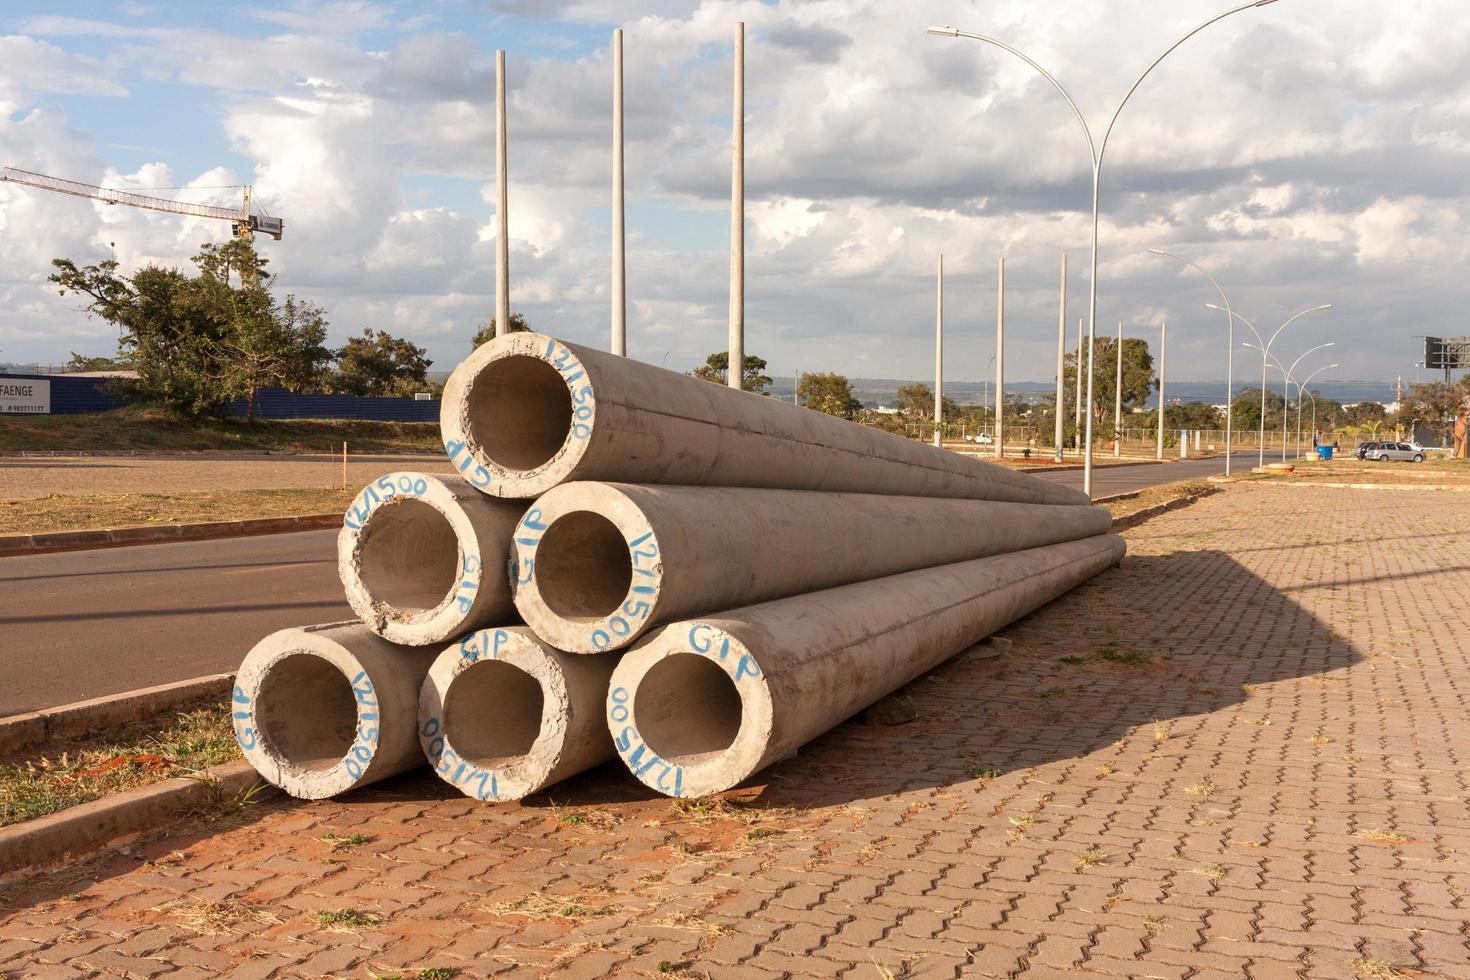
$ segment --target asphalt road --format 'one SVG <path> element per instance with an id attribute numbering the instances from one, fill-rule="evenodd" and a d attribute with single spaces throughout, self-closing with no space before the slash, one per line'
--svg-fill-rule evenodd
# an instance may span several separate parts
<path id="1" fill-rule="evenodd" d="M 142 546 L 0 559 L 0 716 L 233 669 L 257 640 L 277 628 L 351 618 L 335 570 L 335 530 L 258 537 Z M 1223 472 L 1223 459 L 1094 469 L 1094 494 L 1101 496 Z M 1080 469 L 1038 475 L 1080 487 Z M 1244 455 L 1237 456 L 1238 466 L 1249 467 Z"/>

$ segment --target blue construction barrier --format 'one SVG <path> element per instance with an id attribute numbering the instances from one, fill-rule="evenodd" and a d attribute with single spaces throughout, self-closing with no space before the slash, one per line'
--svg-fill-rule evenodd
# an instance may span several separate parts
<path id="1" fill-rule="evenodd" d="M 73 414 L 99 412 L 123 407 L 128 402 L 124 396 L 112 390 L 111 378 L 58 375 L 0 374 L 0 406 L 8 405 L 12 408 L 0 407 L 0 417 L 11 414 Z"/>
<path id="2" fill-rule="evenodd" d="M 344 395 L 302 394 L 278 388 L 263 388 L 256 391 L 255 417 L 262 419 L 345 419 L 408 422 L 435 422 L 439 420 L 440 400 L 418 400 L 402 397 L 363 397 Z M 247 401 L 240 398 L 230 405 L 230 415 L 244 418 L 247 413 Z"/>

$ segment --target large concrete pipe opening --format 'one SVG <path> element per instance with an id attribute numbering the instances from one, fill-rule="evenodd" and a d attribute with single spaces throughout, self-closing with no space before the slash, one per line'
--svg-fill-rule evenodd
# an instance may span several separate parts
<path id="1" fill-rule="evenodd" d="M 559 616 L 571 619 L 598 619 L 616 613 L 627 595 L 632 579 L 632 565 L 628 545 L 618 527 L 602 515 L 588 511 L 575 511 L 553 520 L 537 545 L 535 571 L 537 591 L 543 603 Z"/>
<path id="2" fill-rule="evenodd" d="M 435 608 L 446 599 L 458 581 L 461 563 L 456 534 L 448 519 L 433 506 L 418 500 L 405 498 L 394 502 L 373 515 L 371 521 L 364 526 L 360 542 L 361 567 L 359 575 L 364 586 L 374 598 L 400 612 L 412 613 Z"/>
<path id="3" fill-rule="evenodd" d="M 489 460 L 509 470 L 531 471 L 551 460 L 567 440 L 572 424 L 572 405 L 567 383 L 554 366 L 536 357 L 517 355 L 492 361 L 474 379 L 466 399 L 468 434 Z"/>
<path id="4" fill-rule="evenodd" d="M 325 771 L 340 763 L 352 747 L 357 726 L 357 704 L 349 678 L 335 665 L 321 657 L 306 653 L 296 653 L 281 658 L 270 665 L 260 681 L 255 717 L 261 736 L 287 764 L 304 770 Z"/>
<path id="5" fill-rule="evenodd" d="M 443 709 L 445 731 L 451 733 L 455 748 L 462 758 L 486 769 L 498 769 L 518 761 L 531 752 L 542 730 L 543 695 L 540 683 L 529 673 L 514 664 L 498 661 L 481 661 L 469 667 L 449 686 Z"/>
<path id="6" fill-rule="evenodd" d="M 663 658 L 651 667 L 638 683 L 633 704 L 640 736 L 652 751 L 672 764 L 689 765 L 700 761 L 703 757 L 725 751 L 733 744 L 740 730 L 743 713 L 742 699 L 731 677 L 717 664 L 702 655 L 685 652 Z"/>

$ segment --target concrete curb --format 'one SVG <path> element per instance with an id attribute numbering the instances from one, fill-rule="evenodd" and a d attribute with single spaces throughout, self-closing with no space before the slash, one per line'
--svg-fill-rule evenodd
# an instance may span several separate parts
<path id="1" fill-rule="evenodd" d="M 1215 486 L 1174 498 L 1116 519 L 1112 526 L 1112 531 L 1116 533 L 1139 525 L 1154 517 L 1166 512 L 1189 506 L 1201 498 L 1221 492 L 1223 487 Z M 1102 498 L 1097 502 L 1102 502 L 1110 498 Z M 1129 495 L 1116 495 L 1120 497 Z"/>
<path id="2" fill-rule="evenodd" d="M 1300 481 L 1293 481 L 1275 484 L 1296 487 L 1315 487 L 1366 490 L 1446 491 L 1457 492 L 1470 492 L 1470 485 L 1432 484 L 1389 484 Z"/>
<path id="3" fill-rule="evenodd" d="M 201 697 L 227 695 L 231 690 L 234 674 L 217 674 L 136 690 L 23 714 L 0 718 L 0 757 L 16 754 L 57 739 L 73 738 L 90 734 L 118 725 L 147 718 Z"/>
<path id="4" fill-rule="evenodd" d="M 163 828 L 181 813 L 220 804 L 239 797 L 258 784 L 264 785 L 248 762 L 242 759 L 219 765 L 196 775 L 169 779 L 0 829 L 0 881 L 20 870 L 54 863 L 96 849 L 119 837 Z"/>
<path id="5" fill-rule="evenodd" d="M 329 528 L 340 525 L 343 516 L 339 513 L 245 520 L 55 532 L 0 536 L 0 557 L 149 544 L 252 536 Z"/>

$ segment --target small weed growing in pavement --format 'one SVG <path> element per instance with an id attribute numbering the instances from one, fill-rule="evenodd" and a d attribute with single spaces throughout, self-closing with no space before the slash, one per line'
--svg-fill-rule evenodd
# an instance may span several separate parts
<path id="1" fill-rule="evenodd" d="M 450 980 L 458 974 L 457 969 L 449 967 L 431 967 L 419 970 L 415 975 L 416 980 Z"/>
<path id="2" fill-rule="evenodd" d="M 779 835 L 784 832 L 778 829 L 757 827 L 750 830 L 745 836 L 747 841 L 755 841 Z"/>
<path id="3" fill-rule="evenodd" d="M 966 769 L 966 776 L 971 779 L 989 780 L 1001 777 L 1004 773 L 1001 769 L 993 767 L 972 766 Z"/>
<path id="4" fill-rule="evenodd" d="M 1329 685 L 1335 683 L 1335 678 L 1329 676 L 1322 671 L 1312 675 L 1307 679 L 1320 685 Z"/>
<path id="5" fill-rule="evenodd" d="M 183 927 L 201 935 L 221 935 L 233 932 L 236 926 L 246 922 L 261 923 L 277 923 L 281 920 L 263 909 L 234 899 L 226 899 L 215 902 L 179 902 L 162 908 Z"/>
<path id="6" fill-rule="evenodd" d="M 1365 980 L 1395 980 L 1409 976 L 1399 969 L 1403 965 L 1380 959 L 1356 959 L 1351 962 L 1351 966 L 1355 974 Z"/>
<path id="7" fill-rule="evenodd" d="M 1147 914 L 1143 916 L 1143 921 L 1150 932 L 1156 931 L 1162 923 L 1161 917 L 1151 914 Z"/>
<path id="8" fill-rule="evenodd" d="M 1069 655 L 1059 658 L 1059 663 L 1075 666 L 1084 665 L 1087 661 L 1085 657 L 1073 655 Z"/>
<path id="9" fill-rule="evenodd" d="M 371 842 L 374 838 L 357 832 L 347 835 L 340 835 L 336 833 L 328 833 L 319 839 L 330 844 L 330 852 L 338 852 L 351 849 L 362 845 Z"/>
<path id="10" fill-rule="evenodd" d="M 1121 649 L 1108 646 L 1100 649 L 1097 654 L 1100 659 L 1110 662 L 1130 666 L 1138 666 L 1145 665 L 1151 662 L 1151 658 L 1146 654 L 1140 651 L 1128 649 Z"/>
<path id="11" fill-rule="evenodd" d="M 674 961 L 662 960 L 657 965 L 657 972 L 661 974 L 675 974 L 680 973 L 687 969 L 691 965 L 692 961 Z"/>
<path id="12" fill-rule="evenodd" d="M 512 901 L 485 906 L 486 911 L 498 916 L 517 916 L 532 920 L 563 919 L 579 921 L 611 914 L 616 910 L 610 906 L 587 906 L 563 896 L 552 896 L 536 893 Z M 576 898 L 585 897 L 585 893 Z"/>
<path id="13" fill-rule="evenodd" d="M 1198 797 L 1207 797 L 1212 795 L 1218 791 L 1219 787 L 1215 784 L 1211 778 L 1207 776 L 1200 782 L 1189 786 L 1185 788 L 1184 792 L 1190 795 Z"/>
<path id="14" fill-rule="evenodd" d="M 1091 848 L 1076 856 L 1076 866 L 1079 870 L 1108 863 L 1108 855 L 1099 848 Z"/>
<path id="15" fill-rule="evenodd" d="M 1162 742 L 1167 740 L 1171 737 L 1173 726 L 1172 722 L 1154 720 L 1152 728 L 1152 737 L 1155 742 Z"/>
<path id="16" fill-rule="evenodd" d="M 1194 873 L 1199 874 L 1209 879 L 1214 882 L 1218 882 L 1226 873 L 1227 869 L 1222 865 L 1217 863 L 1209 866 L 1191 869 Z"/>
<path id="17" fill-rule="evenodd" d="M 353 931 L 357 929 L 366 928 L 380 924 L 381 920 L 377 915 L 350 908 L 338 910 L 320 910 L 314 915 L 319 924 L 335 931 Z"/>
<path id="18" fill-rule="evenodd" d="M 1269 727 L 1271 724 L 1271 720 L 1267 718 L 1257 718 L 1253 719 L 1247 719 L 1246 724 L 1259 727 Z"/>
<path id="19" fill-rule="evenodd" d="M 1393 831 L 1376 829 L 1367 829 L 1357 832 L 1355 836 L 1368 841 L 1387 843 L 1394 845 L 1412 843 L 1415 839 Z"/>
<path id="20" fill-rule="evenodd" d="M 1326 736 L 1322 729 L 1318 729 L 1316 733 L 1308 739 L 1309 743 L 1318 747 L 1333 743 L 1336 740 L 1331 737 Z"/>
<path id="21" fill-rule="evenodd" d="M 1112 774 L 1116 771 L 1114 767 L 1108 764 L 1104 764 L 1096 767 L 1096 773 L 1100 776 L 1107 776 Z"/>

